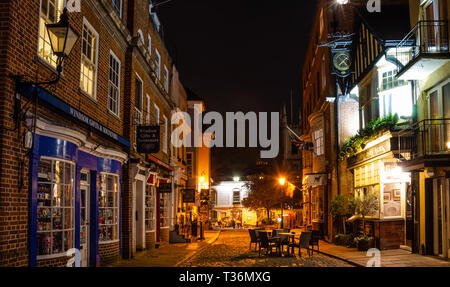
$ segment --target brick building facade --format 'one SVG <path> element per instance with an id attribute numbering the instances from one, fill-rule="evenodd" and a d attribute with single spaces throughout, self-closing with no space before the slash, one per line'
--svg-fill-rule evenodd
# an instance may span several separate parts
<path id="1" fill-rule="evenodd" d="M 56 57 L 52 53 L 45 24 L 56 23 L 62 13 L 65 0 L 19 1 L 13 0 L 0 2 L 1 17 L 0 72 L 1 81 L 0 94 L 0 155 L 0 266 L 65 266 L 74 255 L 74 248 L 80 250 L 82 266 L 106 265 L 121 257 L 131 258 L 138 249 L 151 248 L 155 242 L 169 239 L 169 224 L 177 214 L 171 209 L 174 194 L 159 194 L 158 184 L 172 182 L 174 169 L 171 165 L 170 118 L 176 103 L 170 98 L 172 62 L 163 40 L 159 20 L 146 1 L 120 0 L 92 0 L 80 1 L 81 11 L 68 13 L 70 25 L 80 36 L 70 55 L 65 60 L 60 81 L 54 85 L 37 85 L 33 83 L 56 78 Z M 136 125 L 159 125 L 161 130 L 161 148 L 159 153 L 145 156 L 137 153 L 135 143 L 135 129 Z"/>

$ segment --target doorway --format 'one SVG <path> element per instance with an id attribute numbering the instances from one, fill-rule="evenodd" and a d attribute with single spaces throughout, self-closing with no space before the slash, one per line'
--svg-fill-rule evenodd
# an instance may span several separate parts
<path id="1" fill-rule="evenodd" d="M 434 223 L 433 227 L 434 237 L 434 254 L 443 257 L 449 257 L 449 216 L 448 212 L 449 194 L 449 189 L 448 182 L 449 180 L 442 177 L 434 179 L 433 184 L 434 210 Z"/>
<path id="2" fill-rule="evenodd" d="M 81 267 L 89 267 L 89 253 L 90 245 L 89 247 L 90 238 L 89 234 L 90 228 L 90 206 L 89 202 L 90 196 L 90 172 L 83 170 L 80 176 L 80 194 L 81 198 L 80 203 L 80 255 Z"/>

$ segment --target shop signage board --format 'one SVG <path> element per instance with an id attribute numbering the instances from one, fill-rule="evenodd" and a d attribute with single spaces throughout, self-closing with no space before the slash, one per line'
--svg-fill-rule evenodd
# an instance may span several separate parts
<path id="1" fill-rule="evenodd" d="M 390 139 L 388 139 L 384 141 L 348 159 L 348 163 L 347 161 L 349 167 L 361 163 L 379 156 L 391 151 L 391 143 Z"/>
<path id="2" fill-rule="evenodd" d="M 183 202 L 186 203 L 195 203 L 195 189 L 184 189 L 183 192 Z"/>
<path id="3" fill-rule="evenodd" d="M 137 152 L 143 154 L 147 154 L 158 153 L 160 150 L 160 126 L 137 126 L 137 137 L 136 142 L 137 148 Z"/>
<path id="4" fill-rule="evenodd" d="M 170 183 L 160 183 L 158 187 L 158 192 L 161 193 L 171 193 L 172 191 L 172 184 Z"/>
<path id="5" fill-rule="evenodd" d="M 59 99 L 51 94 L 43 88 L 37 88 L 38 98 L 43 101 L 52 106 L 59 111 L 69 116 L 73 119 L 86 125 L 92 128 L 99 133 L 118 142 L 123 145 L 127 147 L 132 147 L 129 141 L 119 135 L 82 112 L 74 107 Z M 21 93 L 25 94 L 29 93 L 30 95 L 33 91 L 34 87 L 30 85 L 25 86 L 21 87 Z"/>
<path id="6" fill-rule="evenodd" d="M 210 194 L 209 189 L 202 189 L 200 195 L 201 193 L 201 200 L 204 201 L 209 201 L 210 197 L 209 192 Z"/>

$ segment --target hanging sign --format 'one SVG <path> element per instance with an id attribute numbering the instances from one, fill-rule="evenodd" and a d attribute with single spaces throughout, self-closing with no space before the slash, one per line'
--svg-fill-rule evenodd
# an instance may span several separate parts
<path id="1" fill-rule="evenodd" d="M 158 153 L 160 150 L 160 126 L 137 126 L 137 136 L 136 140 L 137 148 L 137 152 L 143 154 L 147 154 Z"/>
<path id="2" fill-rule="evenodd" d="M 305 185 L 308 186 L 317 186 L 326 185 L 328 175 L 326 174 L 309 174 L 307 176 Z"/>
<path id="3" fill-rule="evenodd" d="M 172 184 L 170 183 L 159 183 L 158 190 L 159 193 L 171 193 L 172 191 Z"/>
<path id="4" fill-rule="evenodd" d="M 186 203 L 195 203 L 195 189 L 184 189 L 183 192 L 183 202 Z"/>

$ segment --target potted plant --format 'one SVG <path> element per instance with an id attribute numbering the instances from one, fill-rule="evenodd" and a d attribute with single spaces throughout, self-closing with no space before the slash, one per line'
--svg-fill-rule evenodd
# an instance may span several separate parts
<path id="1" fill-rule="evenodd" d="M 366 251 L 374 246 L 374 238 L 367 235 L 365 227 L 365 220 L 366 216 L 374 214 L 379 208 L 379 204 L 378 199 L 374 194 L 365 195 L 363 199 L 357 198 L 355 202 L 355 209 L 356 213 L 360 215 L 362 219 L 363 227 L 363 235 L 354 239 L 357 246 L 358 250 L 362 251 Z"/>
<path id="2" fill-rule="evenodd" d="M 351 245 L 352 234 L 340 234 L 342 233 L 335 235 L 334 240 L 334 242 L 336 245 L 347 246 Z"/>
<path id="3" fill-rule="evenodd" d="M 353 214 L 356 206 L 354 197 L 347 195 L 337 195 L 334 200 L 331 201 L 329 211 L 330 209 L 330 212 L 336 220 L 340 221 L 342 228 L 343 232 L 343 236 L 347 234 L 346 229 L 346 221 L 348 216 Z"/>

